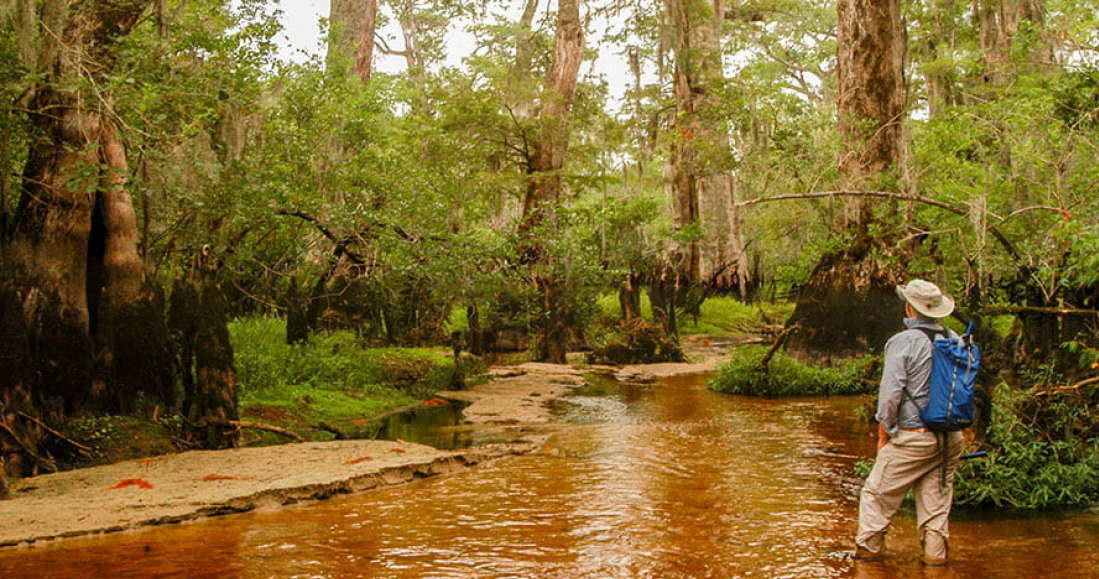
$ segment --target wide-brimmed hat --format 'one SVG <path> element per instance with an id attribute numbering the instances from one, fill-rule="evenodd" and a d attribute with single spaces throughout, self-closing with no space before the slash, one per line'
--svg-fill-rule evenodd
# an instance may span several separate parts
<path id="1" fill-rule="evenodd" d="M 896 286 L 896 293 L 900 298 L 908 303 L 918 312 L 930 318 L 942 318 L 951 314 L 955 306 L 954 300 L 949 296 L 943 293 L 938 286 L 930 282 L 918 279 L 910 281 L 906 286 Z"/>

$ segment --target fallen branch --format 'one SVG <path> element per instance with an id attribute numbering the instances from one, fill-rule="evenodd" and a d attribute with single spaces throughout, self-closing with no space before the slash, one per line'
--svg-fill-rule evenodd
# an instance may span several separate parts
<path id="1" fill-rule="evenodd" d="M 42 428 L 48 433 L 76 448 L 87 456 L 91 456 L 92 449 L 65 436 L 53 429 L 37 418 L 20 411 L 16 411 L 17 415 L 36 424 Z"/>
<path id="2" fill-rule="evenodd" d="M 345 433 L 338 429 L 324 422 L 320 422 L 314 427 L 320 430 L 328 432 L 333 434 L 336 440 L 348 440 L 349 438 Z"/>
<path id="3" fill-rule="evenodd" d="M 784 344 L 787 339 L 796 329 L 800 328 L 800 324 L 793 324 L 782 331 L 776 338 L 768 352 L 760 359 L 759 368 L 766 372 L 768 369 L 769 363 L 771 359 L 777 351 Z"/>
<path id="4" fill-rule="evenodd" d="M 237 428 L 244 428 L 260 430 L 271 432 L 292 439 L 297 442 L 305 442 L 304 438 L 296 433 L 280 427 L 263 423 L 259 423 L 246 421 L 232 420 L 220 420 L 213 423 L 231 426 Z"/>
<path id="5" fill-rule="evenodd" d="M 1099 376 L 1095 376 L 1081 381 L 1075 384 L 1067 386 L 1052 387 L 1046 390 L 1035 393 L 1034 396 L 1046 396 L 1055 393 L 1080 390 L 1083 387 L 1092 384 L 1099 383 Z"/>
<path id="6" fill-rule="evenodd" d="M 29 445 L 20 438 L 7 422 L 0 420 L 0 428 L 7 432 L 14 442 L 22 448 L 25 453 L 29 456 L 40 466 L 51 472 L 57 472 L 57 468 L 55 464 L 52 460 L 45 458 L 40 455 Z"/>

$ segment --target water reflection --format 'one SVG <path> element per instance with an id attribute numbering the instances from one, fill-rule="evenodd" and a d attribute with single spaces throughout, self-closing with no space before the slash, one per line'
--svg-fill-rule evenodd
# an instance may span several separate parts
<path id="1" fill-rule="evenodd" d="M 855 564 L 847 559 L 857 506 L 851 466 L 856 456 L 870 456 L 873 442 L 851 416 L 858 399 L 764 400 L 717 395 L 704 390 L 702 377 L 686 377 L 646 386 L 601 385 L 559 409 L 562 415 L 585 423 L 557 432 L 543 453 L 506 460 L 485 468 L 386 490 L 267 513 L 256 513 L 107 538 L 82 539 L 38 549 L 0 552 L 0 575 L 7 577 L 411 577 L 561 578 L 856 577 L 868 579 L 978 577 L 1093 577 L 1099 566 L 1099 515 L 1094 513 L 1031 518 L 959 516 L 953 526 L 955 564 L 945 569 L 921 569 L 911 513 L 899 516 L 889 542 L 890 555 L 883 563 Z M 1045 563 L 1054 553 L 1057 565 Z"/>

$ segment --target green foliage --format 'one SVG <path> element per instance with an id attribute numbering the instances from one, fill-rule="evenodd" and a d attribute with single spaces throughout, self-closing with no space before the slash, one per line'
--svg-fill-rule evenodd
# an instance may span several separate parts
<path id="1" fill-rule="evenodd" d="M 70 458 L 75 463 L 63 465 L 67 467 L 82 467 L 119 462 L 125 460 L 168 453 L 178 451 L 171 438 L 173 429 L 178 430 L 179 422 L 178 415 L 164 418 L 163 423 L 155 423 L 140 417 L 130 416 L 107 415 L 81 417 L 67 421 L 64 426 L 64 434 L 91 447 L 91 456 L 75 455 Z"/>
<path id="2" fill-rule="evenodd" d="M 1023 391 L 1002 384 L 994 389 L 992 415 L 988 436 L 990 455 L 986 459 L 967 461 L 958 468 L 955 497 L 958 504 L 1037 509 L 1061 505 L 1086 506 L 1099 499 L 1099 432 L 1096 428 L 1096 419 L 1087 406 L 1071 400 L 1059 400 L 1048 403 L 1043 411 L 1046 417 L 1038 424 L 1024 414 L 1034 401 L 1033 392 Z"/>
<path id="3" fill-rule="evenodd" d="M 763 325 L 781 323 L 792 314 L 794 305 L 792 302 L 768 302 L 746 303 L 730 296 L 718 296 L 706 299 L 702 304 L 700 316 L 696 319 L 688 316 L 681 325 L 680 330 L 682 334 L 723 334 L 746 333 L 758 331 Z"/>
<path id="4" fill-rule="evenodd" d="M 701 305 L 699 318 L 687 316 L 680 322 L 680 333 L 686 335 L 724 335 L 755 332 L 765 325 L 781 323 L 793 312 L 793 302 L 763 302 L 747 303 L 730 296 L 714 296 L 706 299 Z M 597 306 L 604 317 L 614 320 L 620 319 L 622 314 L 617 294 L 602 294 L 597 301 Z M 652 320 L 651 302 L 646 291 L 641 293 L 640 303 L 641 315 L 648 320 Z"/>
<path id="5" fill-rule="evenodd" d="M 762 346 L 748 346 L 734 350 L 732 357 L 720 370 L 708 385 L 710 389 L 723 393 L 772 397 L 789 396 L 809 396 L 861 394 L 875 391 L 876 384 L 867 378 L 877 366 L 877 358 L 872 356 L 847 361 L 835 368 L 814 367 L 802 363 L 781 352 L 776 352 L 764 371 L 759 365 L 769 348 Z"/>
<path id="6" fill-rule="evenodd" d="M 987 434 L 988 458 L 962 461 L 956 472 L 954 498 L 958 505 L 1005 507 L 1036 510 L 1059 506 L 1089 506 L 1099 499 L 1099 422 L 1089 404 L 1070 399 L 1061 399 L 1043 403 L 1040 412 L 1036 412 L 1034 392 L 999 384 L 993 391 L 991 420 Z M 874 460 L 863 460 L 854 465 L 858 476 L 865 478 L 873 467 Z"/>
<path id="7" fill-rule="evenodd" d="M 1017 320 L 1016 316 L 1008 314 L 989 317 L 983 321 L 1000 340 L 1007 338 L 1015 327 Z"/>
<path id="8" fill-rule="evenodd" d="M 621 319 L 622 315 L 621 303 L 619 301 L 618 295 L 616 294 L 604 294 L 600 296 L 597 301 L 597 305 L 601 313 L 608 318 L 615 320 Z M 643 317 L 650 320 L 652 319 L 652 310 L 651 301 L 647 292 L 642 292 L 640 298 L 640 310 Z"/>
<path id="9" fill-rule="evenodd" d="M 342 416 L 350 414 L 369 415 L 391 407 L 427 397 L 451 385 L 455 371 L 452 357 L 443 352 L 427 348 L 366 348 L 353 333 L 345 331 L 313 335 L 305 345 L 285 345 L 285 322 L 279 318 L 257 317 L 236 320 L 229 325 L 236 356 L 236 364 L 242 404 L 261 404 L 290 407 L 303 402 L 322 405 L 329 412 Z M 472 367 L 466 366 L 461 371 L 470 372 Z"/>

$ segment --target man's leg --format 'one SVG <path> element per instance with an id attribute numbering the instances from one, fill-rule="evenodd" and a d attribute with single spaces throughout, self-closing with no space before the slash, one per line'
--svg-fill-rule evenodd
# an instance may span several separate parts
<path id="1" fill-rule="evenodd" d="M 858 530 L 856 537 L 857 555 L 863 557 L 880 555 L 884 545 L 884 536 L 893 517 L 899 508 L 908 489 L 925 475 L 934 464 L 936 444 L 933 434 L 901 431 L 878 454 L 877 461 L 860 494 Z"/>
<path id="2" fill-rule="evenodd" d="M 923 551 L 922 561 L 929 565 L 941 565 L 946 564 L 949 552 L 949 530 L 948 521 L 952 503 L 954 472 L 962 450 L 961 433 L 954 432 L 944 435 L 950 445 L 945 484 L 942 483 L 942 469 L 939 463 L 915 483 L 914 492 L 916 504 L 918 531 Z"/>

